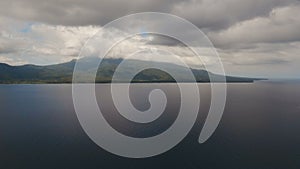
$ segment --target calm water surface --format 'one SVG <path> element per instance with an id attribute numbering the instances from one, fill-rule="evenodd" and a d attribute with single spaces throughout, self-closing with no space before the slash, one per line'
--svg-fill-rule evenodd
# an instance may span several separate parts
<path id="1" fill-rule="evenodd" d="M 49 168 L 53 169 L 68 168 L 92 169 L 143 168 L 147 169 L 168 168 L 173 169 L 177 168 L 184 169 L 193 168 L 197 169 L 226 168 L 230 169 L 239 168 L 279 169 L 286 168 L 300 168 L 300 83 L 257 82 L 252 84 L 228 84 L 228 95 L 224 114 L 220 124 L 213 136 L 205 144 L 199 144 L 197 140 L 199 135 L 209 107 L 210 97 L 210 84 L 199 84 L 201 99 L 199 117 L 194 127 L 187 137 L 173 149 L 161 155 L 145 159 L 129 159 L 110 154 L 93 143 L 83 131 L 78 121 L 73 107 L 71 91 L 71 85 L 0 85 L 0 169 L 20 169 Z M 109 95 L 109 85 L 99 84 L 96 88 L 98 102 L 107 120 L 116 130 L 130 136 L 139 137 L 147 137 L 159 134 L 171 126 L 178 112 L 180 99 L 176 84 L 132 84 L 130 92 L 130 96 L 133 103 L 140 110 L 149 109 L 148 92 L 155 88 L 160 88 L 166 92 L 168 99 L 166 110 L 160 118 L 148 124 L 136 124 L 125 119 L 117 113 Z"/>

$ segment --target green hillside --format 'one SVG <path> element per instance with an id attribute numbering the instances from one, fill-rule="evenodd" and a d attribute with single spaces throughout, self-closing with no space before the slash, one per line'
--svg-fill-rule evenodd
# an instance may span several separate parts
<path id="1" fill-rule="evenodd" d="M 64 83 L 71 83 L 72 81 L 73 70 L 76 62 L 76 60 L 72 60 L 72 61 L 60 64 L 45 66 L 28 65 L 18 66 L 11 66 L 7 64 L 0 63 L 0 83 L 4 84 L 19 83 Z M 145 65 L 149 65 L 154 64 L 160 67 L 163 67 L 173 71 L 180 77 L 179 82 L 189 82 L 190 80 L 186 78 L 185 70 L 184 67 L 168 63 L 162 63 L 145 61 L 135 60 L 129 60 L 121 73 L 121 77 L 125 78 L 130 72 L 134 71 L 136 67 Z M 97 71 L 96 82 L 99 83 L 107 83 L 111 82 L 112 77 L 115 71 L 118 66 L 122 61 L 122 59 L 103 59 Z M 157 69 L 146 69 L 136 75 L 132 82 L 175 82 L 175 80 L 167 73 Z M 88 76 L 89 72 L 95 71 L 98 60 L 94 58 L 88 58 L 90 59 L 80 60 L 82 67 L 80 70 L 83 76 Z M 203 70 L 195 69 L 191 69 L 198 83 L 199 82 L 209 82 L 209 74 L 216 79 L 221 76 Z M 261 79 L 250 78 L 234 77 L 226 76 L 227 82 L 252 82 L 255 80 L 259 80 Z M 122 82 L 122 79 L 116 79 L 121 82 Z"/>

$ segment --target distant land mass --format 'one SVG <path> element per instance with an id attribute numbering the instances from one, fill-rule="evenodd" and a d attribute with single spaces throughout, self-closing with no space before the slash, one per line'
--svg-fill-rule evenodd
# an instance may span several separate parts
<path id="1" fill-rule="evenodd" d="M 64 63 L 52 65 L 44 66 L 31 65 L 13 66 L 4 63 L 0 63 L 0 84 L 32 84 L 55 83 L 72 83 L 73 74 L 73 70 L 77 60 L 72 60 L 72 61 Z M 110 83 L 113 75 L 116 69 L 123 59 L 113 59 L 111 58 L 103 59 L 99 67 L 100 68 L 92 66 L 99 61 L 95 58 L 91 58 L 87 59 L 81 59 L 77 61 L 82 62 L 82 73 L 88 72 L 92 72 L 93 69 L 98 69 L 95 81 L 97 83 Z M 172 77 L 172 76 L 165 72 L 157 69 L 146 69 L 137 74 L 131 82 L 134 83 L 157 83 L 170 82 L 168 83 L 176 82 Z M 148 61 L 136 60 L 129 60 L 128 63 L 122 72 L 125 76 L 134 70 L 135 65 L 147 65 L 154 64 L 170 69 L 182 78 L 178 82 L 189 82 L 191 81 L 185 78 L 184 70 L 186 70 L 184 67 L 170 63 L 165 63 Z M 215 78 L 214 82 L 218 82 L 218 78 L 223 77 L 214 73 L 199 69 L 191 69 L 194 75 L 197 82 L 202 83 L 210 82 L 209 76 Z M 265 79 L 240 77 L 226 76 L 226 82 L 252 82 L 256 80 L 263 80 Z M 121 78 L 118 82 L 122 82 Z M 83 79 L 82 83 L 86 82 Z"/>

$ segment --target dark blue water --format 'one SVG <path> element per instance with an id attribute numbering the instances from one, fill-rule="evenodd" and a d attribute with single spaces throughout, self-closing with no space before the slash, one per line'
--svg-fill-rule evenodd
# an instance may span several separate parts
<path id="1" fill-rule="evenodd" d="M 63 168 L 84 168 L 113 169 L 120 168 L 124 169 L 147 168 L 151 169 L 164 168 L 194 168 L 198 169 L 225 168 L 231 169 L 236 168 L 261 168 L 265 169 L 300 168 L 300 83 L 259 82 L 251 84 L 229 84 L 225 111 L 220 124 L 213 136 L 205 144 L 199 144 L 197 140 L 209 107 L 210 95 L 209 84 L 199 84 L 201 95 L 201 106 L 198 119 L 194 127 L 187 137 L 173 149 L 161 155 L 144 159 L 129 159 L 110 154 L 93 143 L 83 131 L 78 121 L 73 107 L 71 91 L 71 85 L 0 85 L 0 168 L 6 169 Z M 180 101 L 176 85 L 172 84 L 133 84 L 131 92 L 131 98 L 133 103 L 138 109 L 143 110 L 148 109 L 147 94 L 152 88 L 161 88 L 166 91 L 169 98 L 166 111 L 162 117 L 151 123 L 142 125 L 133 124 L 121 118 L 116 111 L 109 96 L 109 85 L 96 85 L 98 102 L 103 105 L 107 120 L 119 131 L 127 135 L 138 137 L 148 137 L 162 132 L 171 125 L 175 118 Z"/>

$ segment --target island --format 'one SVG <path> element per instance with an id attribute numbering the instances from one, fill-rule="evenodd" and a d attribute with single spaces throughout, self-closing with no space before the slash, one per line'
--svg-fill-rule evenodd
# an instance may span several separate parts
<path id="1" fill-rule="evenodd" d="M 43 66 L 34 65 L 30 64 L 18 66 L 12 66 L 4 63 L 0 63 L 0 84 L 32 84 L 55 83 L 72 83 L 74 67 L 77 61 L 80 61 L 84 63 L 82 72 L 91 72 L 88 70 L 98 69 L 95 80 L 96 83 L 111 83 L 111 80 L 114 73 L 119 64 L 124 60 L 120 59 L 111 58 L 103 59 L 98 67 L 90 66 L 94 63 L 99 62 L 94 58 L 90 58 L 88 59 L 80 60 L 75 60 L 75 59 L 65 63 Z M 172 83 L 176 82 L 168 73 L 158 69 L 147 69 L 138 73 L 131 81 L 131 83 Z M 177 74 L 183 78 L 178 82 L 192 82 L 184 78 L 183 67 L 170 63 L 161 63 L 148 61 L 136 60 L 130 60 L 129 65 L 125 69 L 124 74 L 130 73 L 136 65 L 148 64 L 154 64 L 172 69 Z M 224 82 L 216 80 L 223 76 L 209 72 L 205 70 L 199 69 L 191 69 L 197 82 L 200 83 L 206 83 L 211 82 L 209 77 L 213 77 L 214 81 L 212 82 Z M 261 78 L 238 77 L 230 76 L 226 76 L 226 82 L 231 83 L 249 83 L 253 82 L 257 80 L 266 80 Z"/>

